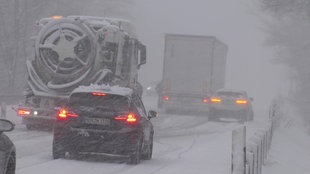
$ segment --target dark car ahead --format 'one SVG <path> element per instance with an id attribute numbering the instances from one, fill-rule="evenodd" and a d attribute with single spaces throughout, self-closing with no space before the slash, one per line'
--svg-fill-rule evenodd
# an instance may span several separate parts
<path id="1" fill-rule="evenodd" d="M 141 159 L 151 159 L 153 147 L 153 138 L 154 130 L 150 119 L 158 115 L 154 110 L 147 113 L 141 100 L 138 95 L 133 93 L 132 89 L 115 86 L 114 87 L 93 85 L 88 87 L 81 87 L 73 91 L 69 98 L 67 106 L 61 109 L 57 116 L 57 120 L 54 127 L 53 150 L 53 155 L 54 159 L 67 157 L 78 157 L 86 155 L 109 157 L 114 157 L 126 159 L 129 164 L 138 164 Z"/>
<path id="2" fill-rule="evenodd" d="M 216 91 L 214 95 L 210 98 L 211 103 L 210 108 L 210 118 L 213 119 L 218 119 L 222 117 L 234 118 L 242 122 L 248 121 L 252 121 L 253 119 L 253 112 L 252 105 L 251 103 L 253 99 L 247 95 L 246 91 L 240 90 L 225 89 L 221 89 Z"/>
<path id="3" fill-rule="evenodd" d="M 16 162 L 16 151 L 15 146 L 9 138 L 9 137 L 4 134 L 3 132 L 5 132 L 10 131 L 14 129 L 14 124 L 9 121 L 4 119 L 0 119 L 0 174 L 15 174 Z"/>

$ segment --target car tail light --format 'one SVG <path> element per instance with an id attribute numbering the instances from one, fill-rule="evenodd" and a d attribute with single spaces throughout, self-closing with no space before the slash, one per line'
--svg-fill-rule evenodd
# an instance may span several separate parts
<path id="1" fill-rule="evenodd" d="M 169 96 L 163 96 L 163 98 L 165 101 L 169 101 L 170 100 Z"/>
<path id="2" fill-rule="evenodd" d="M 217 98 L 213 97 L 212 99 L 211 97 L 211 102 L 214 103 L 221 103 L 221 99 L 219 98 Z"/>
<path id="3" fill-rule="evenodd" d="M 18 115 L 21 116 L 27 116 L 31 114 L 31 110 L 29 109 L 19 108 L 18 111 Z"/>
<path id="4" fill-rule="evenodd" d="M 92 95 L 95 96 L 106 96 L 108 94 L 104 93 L 98 92 L 93 92 Z"/>
<path id="5" fill-rule="evenodd" d="M 203 103 L 208 103 L 209 102 L 208 98 L 204 98 L 203 101 Z"/>
<path id="6" fill-rule="evenodd" d="M 237 104 L 247 104 L 249 102 L 247 100 L 243 99 L 238 99 L 234 102 Z"/>
<path id="7" fill-rule="evenodd" d="M 138 121 L 137 117 L 133 114 L 129 114 L 127 115 L 123 115 L 117 116 L 113 119 L 117 120 L 126 121 L 128 123 L 136 123 Z"/>
<path id="8" fill-rule="evenodd" d="M 52 16 L 53 19 L 61 19 L 63 17 L 61 16 Z"/>
<path id="9" fill-rule="evenodd" d="M 66 109 L 60 109 L 57 115 L 57 119 L 60 120 L 65 120 L 70 117 L 77 117 L 79 116 L 75 113 Z"/>

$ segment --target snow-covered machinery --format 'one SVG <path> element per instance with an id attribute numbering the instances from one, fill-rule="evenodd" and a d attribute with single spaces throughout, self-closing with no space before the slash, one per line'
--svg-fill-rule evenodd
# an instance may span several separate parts
<path id="1" fill-rule="evenodd" d="M 55 108 L 65 103 L 71 91 L 81 85 L 98 84 L 107 84 L 118 85 L 131 88 L 142 96 L 142 88 L 138 81 L 138 70 L 140 66 L 146 63 L 146 48 L 137 39 L 130 22 L 125 20 L 109 18 L 85 16 L 70 16 L 66 17 L 54 16 L 54 17 L 41 19 L 37 24 L 39 29 L 37 36 L 33 37 L 34 41 L 35 56 L 33 60 L 27 61 L 28 78 L 25 93 L 26 101 L 19 105 L 18 115 L 23 116 L 23 122 L 30 128 L 36 125 L 50 124 L 55 118 Z"/>

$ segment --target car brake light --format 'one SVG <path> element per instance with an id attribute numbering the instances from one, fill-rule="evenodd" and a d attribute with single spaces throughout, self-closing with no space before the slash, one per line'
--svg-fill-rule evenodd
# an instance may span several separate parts
<path id="1" fill-rule="evenodd" d="M 53 19 L 61 19 L 63 17 L 61 16 L 52 16 Z"/>
<path id="2" fill-rule="evenodd" d="M 27 116 L 31 114 L 31 110 L 27 109 L 18 109 L 18 115 L 21 116 Z"/>
<path id="3" fill-rule="evenodd" d="M 113 119 L 118 120 L 122 120 L 127 122 L 128 123 L 136 123 L 137 121 L 137 117 L 133 114 L 127 114 L 129 115 L 125 115 L 117 116 Z"/>
<path id="4" fill-rule="evenodd" d="M 93 92 L 92 95 L 95 96 L 106 96 L 108 94 L 104 93 L 98 92 Z"/>
<path id="5" fill-rule="evenodd" d="M 234 102 L 237 104 L 247 104 L 249 102 L 247 100 L 243 99 L 238 99 Z"/>
<path id="6" fill-rule="evenodd" d="M 73 112 L 69 111 L 65 109 L 60 109 L 57 115 L 57 118 L 61 120 L 64 120 L 68 118 L 69 117 L 78 117 L 78 115 Z"/>
<path id="7" fill-rule="evenodd" d="M 220 103 L 221 101 L 221 99 L 219 98 L 211 98 L 211 102 L 214 103 Z"/>
<path id="8" fill-rule="evenodd" d="M 132 114 L 129 114 L 127 117 L 126 121 L 132 123 L 136 122 L 137 120 L 136 116 Z"/>
<path id="9" fill-rule="evenodd" d="M 203 103 L 208 103 L 208 99 L 206 98 L 204 98 L 203 101 Z"/>
<path id="10" fill-rule="evenodd" d="M 163 98 L 165 101 L 169 101 L 170 97 L 169 99 L 169 96 L 163 96 Z"/>

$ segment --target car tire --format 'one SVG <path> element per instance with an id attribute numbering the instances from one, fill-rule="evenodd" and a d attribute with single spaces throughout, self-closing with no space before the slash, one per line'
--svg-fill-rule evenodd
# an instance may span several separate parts
<path id="1" fill-rule="evenodd" d="M 139 139 L 141 140 L 137 143 L 135 151 L 133 154 L 130 154 L 128 164 L 131 164 L 136 165 L 140 163 L 141 157 L 142 142 L 142 138 Z"/>
<path id="2" fill-rule="evenodd" d="M 254 119 L 254 115 L 252 111 L 249 115 L 248 120 L 249 121 L 253 121 Z"/>
<path id="3" fill-rule="evenodd" d="M 4 174 L 15 174 L 16 166 L 16 155 L 13 153 L 12 153 L 9 158 L 7 166 L 6 173 Z"/>
<path id="4" fill-rule="evenodd" d="M 33 130 L 34 128 L 34 126 L 30 124 L 26 124 L 26 128 L 29 130 Z"/>
<path id="5" fill-rule="evenodd" d="M 240 116 L 239 122 L 243 124 L 244 123 L 248 121 L 249 119 L 249 114 L 248 116 L 247 112 L 242 112 L 242 114 Z"/>
<path id="6" fill-rule="evenodd" d="M 150 142 L 147 148 L 147 149 L 146 153 L 142 155 L 142 159 L 149 160 L 152 158 L 153 146 L 153 135 L 151 135 Z"/>
<path id="7" fill-rule="evenodd" d="M 61 144 L 56 142 L 57 141 L 53 141 L 53 149 L 52 147 L 53 155 L 53 159 L 65 158 L 65 152 L 64 148 Z"/>
<path id="8" fill-rule="evenodd" d="M 209 116 L 208 120 L 213 121 L 215 121 L 217 117 L 217 113 L 215 109 L 210 109 L 209 112 Z"/>

